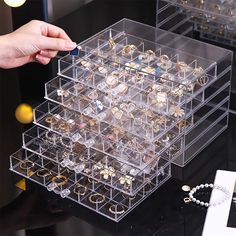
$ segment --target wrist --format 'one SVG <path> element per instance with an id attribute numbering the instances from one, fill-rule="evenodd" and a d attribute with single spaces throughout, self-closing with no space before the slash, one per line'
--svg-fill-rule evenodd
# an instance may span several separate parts
<path id="1" fill-rule="evenodd" d="M 11 46 L 9 34 L 4 35 L 0 36 L 0 68 L 5 68 L 3 69 L 10 68 L 9 61 L 10 57 L 11 59 L 12 49 L 11 51 L 12 46 Z"/>

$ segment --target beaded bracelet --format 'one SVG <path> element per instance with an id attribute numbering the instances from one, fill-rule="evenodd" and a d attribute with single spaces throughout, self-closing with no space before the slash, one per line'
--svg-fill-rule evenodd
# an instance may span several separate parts
<path id="1" fill-rule="evenodd" d="M 199 205 L 207 207 L 220 205 L 221 204 L 227 200 L 230 196 L 230 192 L 225 188 L 219 185 L 215 184 L 215 185 L 206 183 L 206 184 L 197 185 L 196 187 L 192 188 L 190 192 L 188 194 L 189 197 L 184 198 L 184 202 L 186 203 L 193 202 Z M 225 197 L 219 201 L 215 203 L 209 203 L 201 201 L 195 198 L 194 195 L 198 190 L 202 189 L 204 188 L 208 188 L 217 189 L 221 191 L 225 194 Z"/>

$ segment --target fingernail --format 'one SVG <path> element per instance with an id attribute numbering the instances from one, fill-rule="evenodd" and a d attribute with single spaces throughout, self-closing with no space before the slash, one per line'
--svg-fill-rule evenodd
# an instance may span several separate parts
<path id="1" fill-rule="evenodd" d="M 41 57 L 38 53 L 35 57 L 35 62 L 36 62 L 40 63 L 40 59 Z"/>
<path id="2" fill-rule="evenodd" d="M 41 50 L 40 53 L 40 55 L 44 56 L 48 56 L 48 52 L 43 50 Z"/>
<path id="3" fill-rule="evenodd" d="M 35 58 L 36 62 L 40 63 L 45 65 L 49 63 L 50 59 L 42 56 L 38 54 L 37 54 Z"/>
<path id="4" fill-rule="evenodd" d="M 78 45 L 74 42 L 68 42 L 67 40 L 65 47 L 69 50 L 73 49 Z"/>

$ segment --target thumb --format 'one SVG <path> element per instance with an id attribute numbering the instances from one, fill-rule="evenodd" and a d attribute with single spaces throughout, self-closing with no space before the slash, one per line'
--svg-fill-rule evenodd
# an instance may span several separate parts
<path id="1" fill-rule="evenodd" d="M 75 48 L 77 45 L 76 43 L 71 41 L 59 38 L 55 38 L 43 36 L 42 37 L 41 35 L 40 40 L 38 40 L 38 46 L 40 50 L 46 50 L 63 51 L 69 51 Z"/>

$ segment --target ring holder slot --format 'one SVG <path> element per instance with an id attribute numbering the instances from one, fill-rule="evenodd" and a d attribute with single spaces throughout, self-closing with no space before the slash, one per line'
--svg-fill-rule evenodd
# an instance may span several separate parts
<path id="1" fill-rule="evenodd" d="M 159 187 L 160 183 L 164 183 L 170 176 L 170 164 L 160 169 L 160 171 L 151 179 L 146 176 L 146 185 L 140 188 L 137 192 L 132 195 L 129 195 L 125 192 L 115 189 L 81 174 L 75 174 L 66 168 L 57 168 L 57 166 L 50 162 L 44 159 L 43 164 L 37 163 L 34 161 L 41 159 L 36 155 L 22 149 L 10 156 L 10 169 L 32 181 L 41 185 L 48 189 L 48 191 L 52 192 L 63 198 L 67 198 L 101 214 L 113 220 L 118 221 L 122 219 L 129 212 L 148 196 Z M 25 170 L 19 167 L 22 163 L 26 163 L 27 161 L 31 161 L 35 163 L 33 167 L 29 167 L 30 171 L 28 176 L 25 174 Z M 115 208 L 110 206 L 122 206 L 122 211 L 119 207 Z"/>

